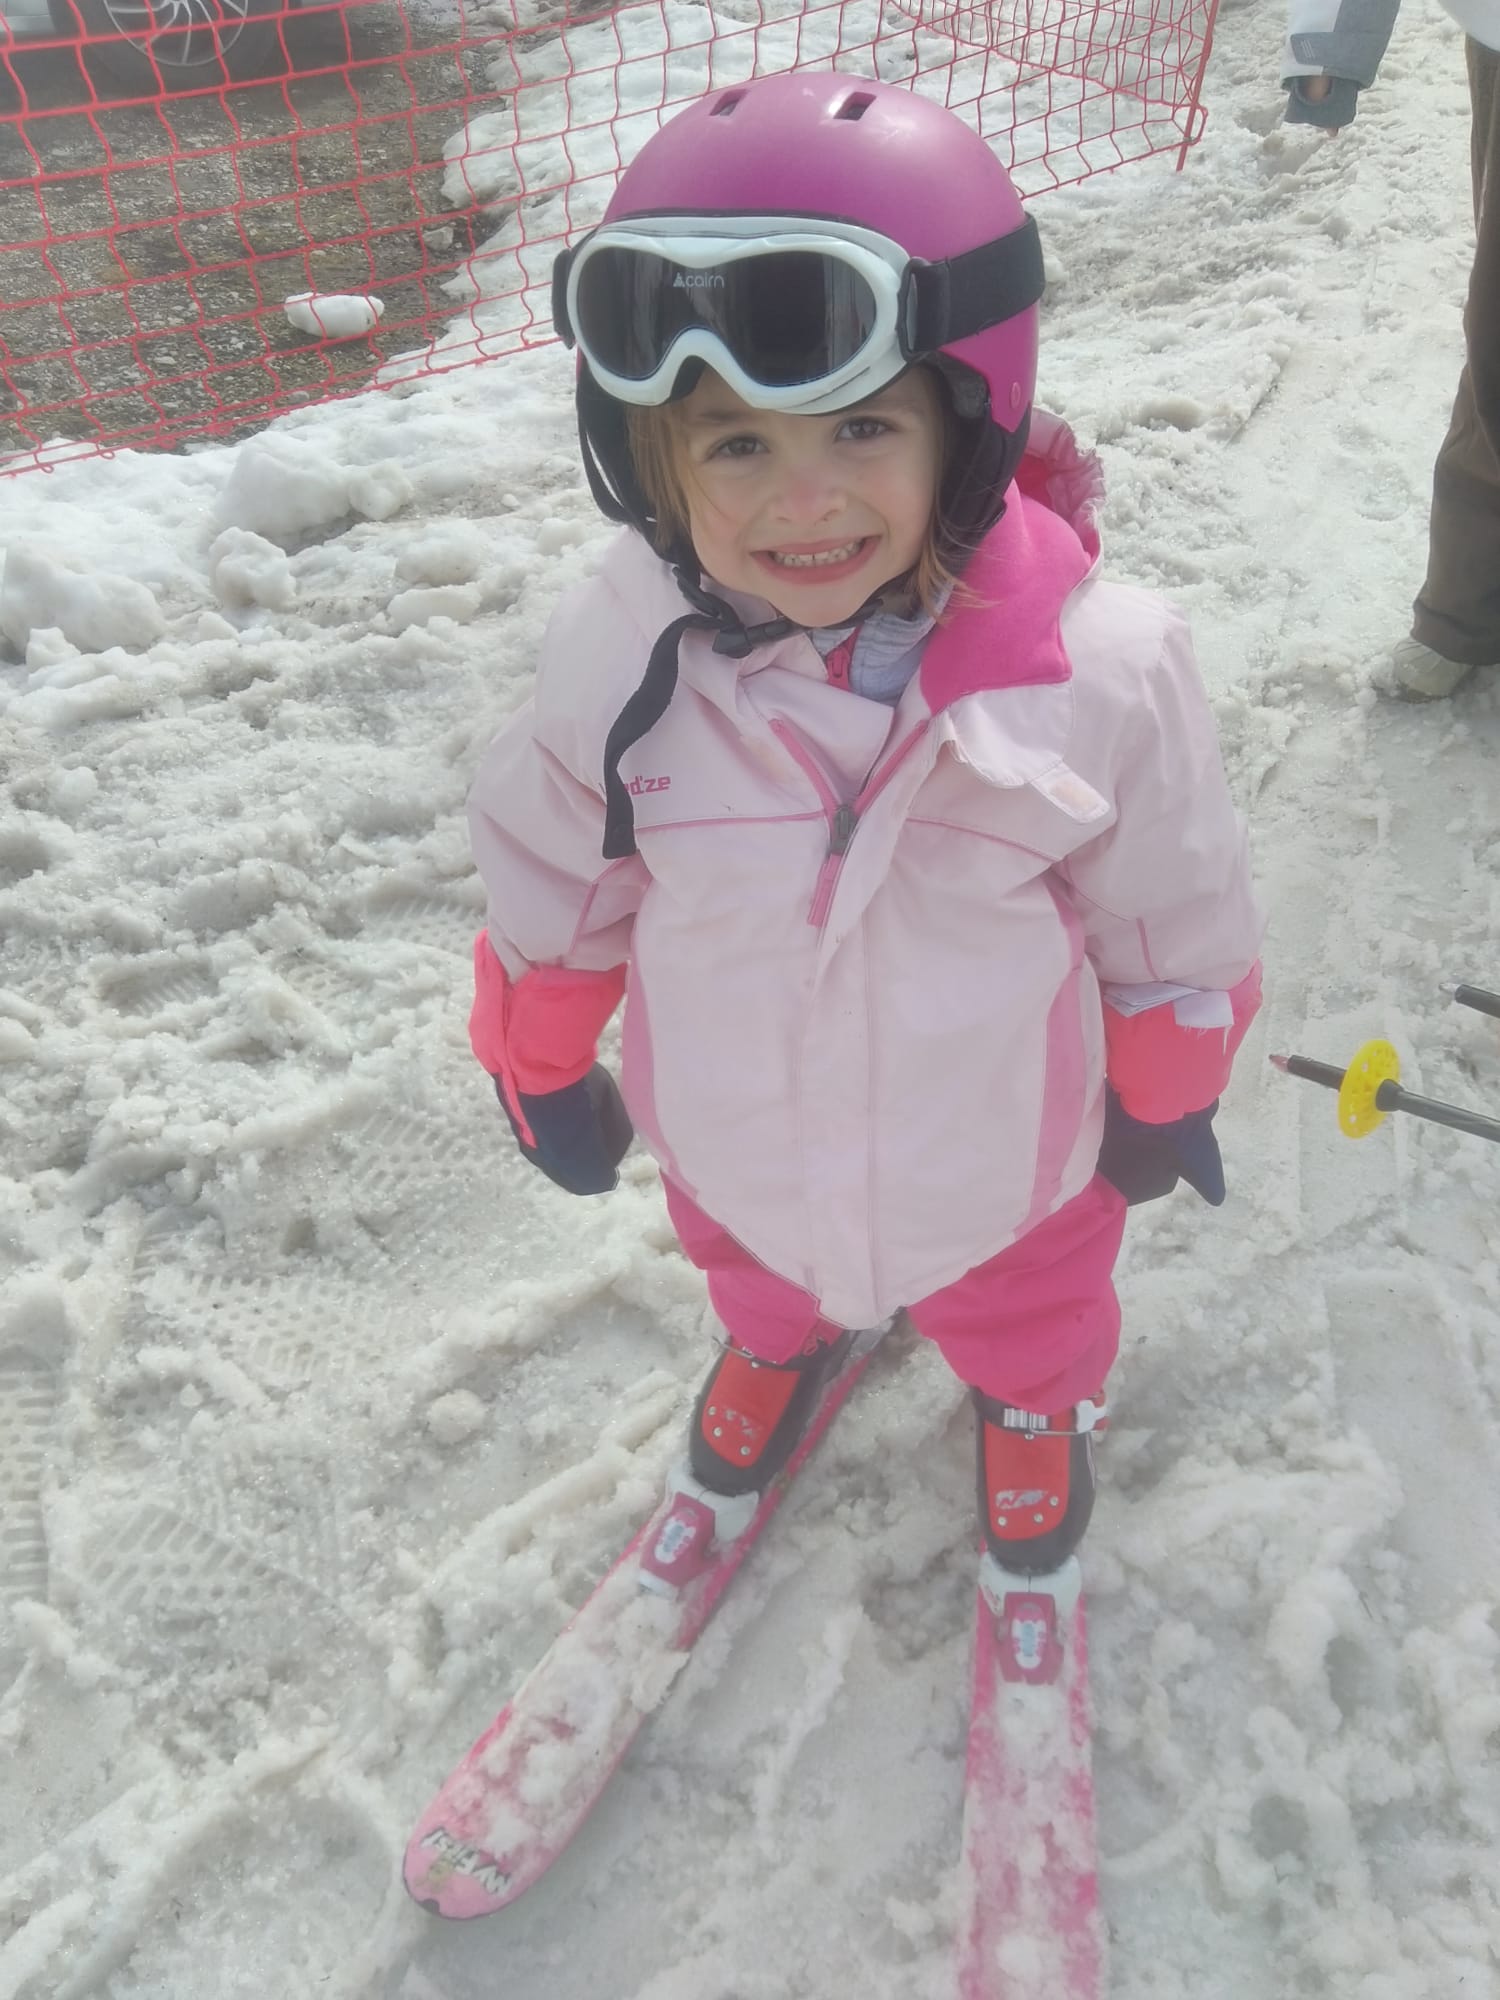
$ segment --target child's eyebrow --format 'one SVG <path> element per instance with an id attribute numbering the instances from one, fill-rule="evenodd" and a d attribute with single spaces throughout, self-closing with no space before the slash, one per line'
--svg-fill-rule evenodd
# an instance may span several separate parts
<path id="1" fill-rule="evenodd" d="M 703 428 L 732 426 L 752 422 L 757 414 L 753 408 L 709 405 L 695 408 L 685 413 L 690 426 Z"/>
<path id="2" fill-rule="evenodd" d="M 886 410 L 912 407 L 922 402 L 922 390 L 915 384 L 902 377 L 873 392 L 859 403 L 851 406 L 839 414 L 852 415 L 875 409 Z"/>
<path id="3" fill-rule="evenodd" d="M 847 418 L 874 411 L 890 411 L 912 407 L 919 399 L 919 392 L 906 383 L 889 384 L 839 411 L 825 414 Z M 686 422 L 692 428 L 721 428 L 753 423 L 759 413 L 752 407 L 704 405 L 686 411 Z"/>

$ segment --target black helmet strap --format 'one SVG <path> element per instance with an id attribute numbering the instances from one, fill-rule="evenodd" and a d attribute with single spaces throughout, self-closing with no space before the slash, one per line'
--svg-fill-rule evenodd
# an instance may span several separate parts
<path id="1" fill-rule="evenodd" d="M 1045 279 L 1040 239 L 1034 219 L 1028 215 L 1015 231 L 939 262 L 927 263 L 913 259 L 909 269 L 909 351 L 913 359 L 927 359 L 952 344 L 1000 324 L 1037 304 L 1044 295 Z"/>
<path id="2" fill-rule="evenodd" d="M 607 737 L 604 754 L 605 826 L 602 851 L 605 860 L 625 859 L 637 851 L 632 800 L 618 771 L 622 756 L 654 726 L 668 708 L 676 687 L 679 669 L 678 652 L 680 640 L 688 630 L 710 628 L 712 621 L 695 611 L 673 620 L 661 633 L 653 646 L 643 678 L 614 721 Z"/>
<path id="3" fill-rule="evenodd" d="M 680 641 L 689 630 L 714 632 L 714 651 L 728 658 L 743 659 L 759 645 L 773 643 L 803 628 L 782 617 L 747 627 L 726 601 L 703 588 L 695 567 L 682 562 L 673 569 L 678 586 L 694 609 L 670 623 L 654 642 L 642 680 L 623 707 L 609 731 L 604 751 L 605 829 L 602 853 L 609 860 L 625 858 L 637 852 L 631 796 L 619 774 L 619 765 L 624 755 L 656 725 L 671 703 L 678 681 Z"/>

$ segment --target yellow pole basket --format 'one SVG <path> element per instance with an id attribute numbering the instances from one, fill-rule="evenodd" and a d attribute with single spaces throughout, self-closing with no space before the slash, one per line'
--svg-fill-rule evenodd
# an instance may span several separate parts
<path id="1" fill-rule="evenodd" d="M 1398 1052 L 1389 1041 L 1373 1039 L 1358 1050 L 1348 1066 L 1338 1093 L 1337 1113 L 1341 1130 L 1352 1139 L 1367 1136 L 1384 1123 L 1388 1113 L 1377 1106 L 1380 1087 L 1387 1082 L 1399 1083 L 1401 1070 Z"/>

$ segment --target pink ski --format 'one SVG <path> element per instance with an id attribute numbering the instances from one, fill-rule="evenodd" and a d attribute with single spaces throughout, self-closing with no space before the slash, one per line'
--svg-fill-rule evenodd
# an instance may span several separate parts
<path id="1" fill-rule="evenodd" d="M 964 1813 L 957 1988 L 959 2000 L 1104 2000 L 1105 1958 L 1098 1888 L 1085 1613 L 1076 1559 L 1042 1587 L 1006 1576 L 987 1557 L 981 1569 Z"/>
<path id="2" fill-rule="evenodd" d="M 818 1443 L 864 1370 L 875 1336 L 869 1336 L 828 1389 L 784 1471 L 758 1502 L 745 1530 L 677 1589 L 661 1587 L 677 1575 L 686 1516 L 680 1503 L 664 1502 L 539 1662 L 510 1702 L 453 1771 L 421 1817 L 407 1847 L 403 1878 L 411 1896 L 434 1914 L 453 1919 L 478 1918 L 502 1910 L 536 1883 L 577 1834 L 641 1727 L 686 1663 L 693 1645 L 783 1498 L 788 1485 Z"/>

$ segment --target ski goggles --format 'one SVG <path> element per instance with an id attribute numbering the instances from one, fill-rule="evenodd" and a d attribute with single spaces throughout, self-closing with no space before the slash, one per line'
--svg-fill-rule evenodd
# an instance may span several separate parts
<path id="1" fill-rule="evenodd" d="M 610 396 L 633 405 L 659 405 L 673 398 L 684 364 L 695 360 L 712 368 L 742 399 L 754 407 L 814 414 L 843 407 L 885 385 L 913 362 L 1014 316 L 1040 301 L 1044 286 L 1041 250 L 1034 222 L 953 258 L 935 263 L 913 258 L 892 240 L 857 225 L 792 217 L 639 217 L 602 225 L 556 259 L 552 298 L 554 326 L 567 346 L 577 345 L 598 385 Z"/>

